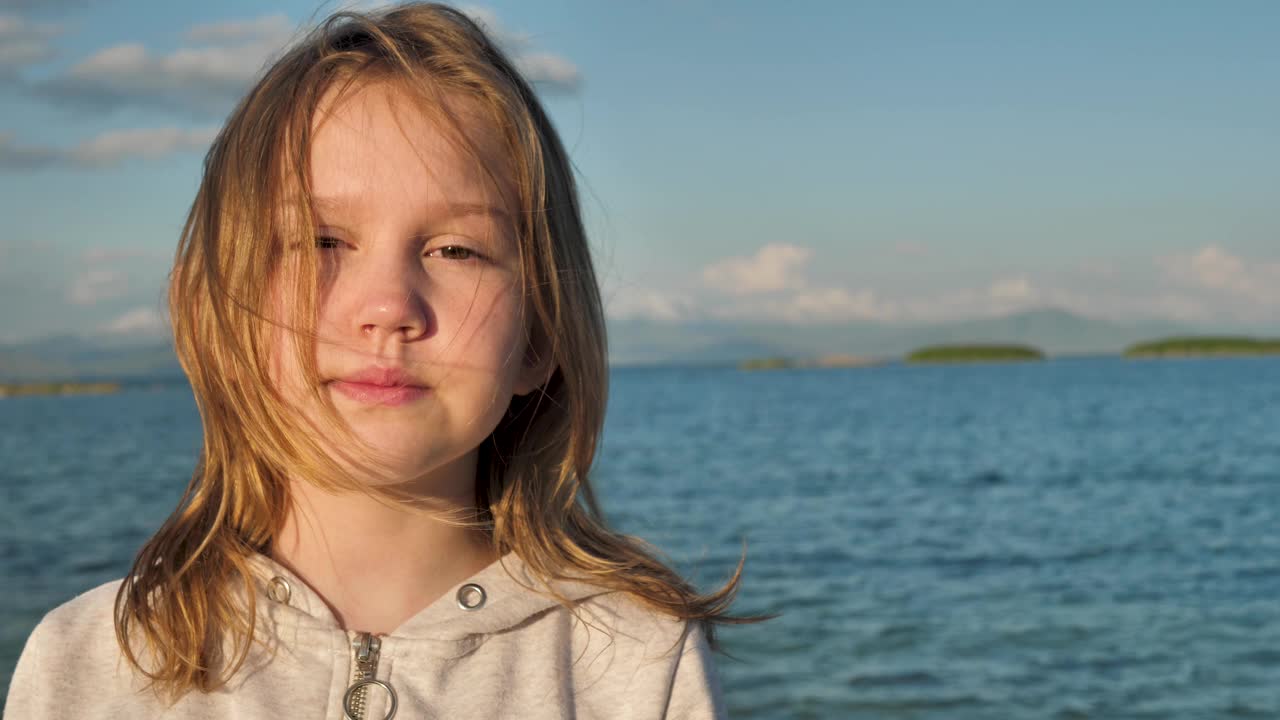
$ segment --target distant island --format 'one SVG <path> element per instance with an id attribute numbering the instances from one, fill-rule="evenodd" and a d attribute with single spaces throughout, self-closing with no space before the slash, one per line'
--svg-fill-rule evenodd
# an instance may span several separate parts
<path id="1" fill-rule="evenodd" d="M 1187 336 L 1168 338 L 1135 344 L 1124 351 L 1124 356 L 1130 358 L 1175 357 L 1258 355 L 1280 354 L 1280 339 L 1269 340 L 1242 336 Z"/>
<path id="2" fill-rule="evenodd" d="M 1030 346 L 1006 344 L 957 344 L 955 345 L 938 345 L 921 348 L 909 353 L 903 360 L 908 363 L 947 363 L 1032 361 L 1043 360 L 1045 356 L 1041 350 Z"/>
<path id="3" fill-rule="evenodd" d="M 885 364 L 885 359 L 860 356 L 848 354 L 831 354 L 812 359 L 795 359 L 784 357 L 771 357 L 747 359 L 738 364 L 739 369 L 746 370 L 761 370 L 803 368 L 833 368 L 866 367 Z"/>
<path id="4" fill-rule="evenodd" d="M 842 319 L 809 323 L 784 322 L 763 317 L 739 320 L 712 320 L 699 315 L 681 320 L 611 316 L 608 321 L 610 367 L 646 366 L 784 368 L 830 367 L 841 368 L 899 362 L 912 350 L 942 345 L 1014 345 L 1035 347 L 1049 357 L 1095 355 L 1119 356 L 1134 344 L 1154 339 L 1236 335 L 1279 340 L 1274 319 L 1267 325 L 1194 325 L 1164 320 L 1116 321 L 1048 307 L 989 317 L 972 317 L 924 323 Z M 183 373 L 167 337 L 106 334 L 66 335 L 0 342 L 0 384 L 61 382 L 103 379 L 121 382 L 125 391 L 150 378 L 177 378 L 182 383 Z M 978 357 L 973 360 L 1009 359 Z"/>
<path id="5" fill-rule="evenodd" d="M 0 398 L 33 395 L 109 394 L 119 391 L 120 384 L 112 382 L 47 382 L 43 383 L 0 383 Z"/>

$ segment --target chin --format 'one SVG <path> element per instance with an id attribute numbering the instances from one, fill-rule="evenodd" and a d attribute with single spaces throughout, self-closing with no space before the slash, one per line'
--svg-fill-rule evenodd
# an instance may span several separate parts
<path id="1" fill-rule="evenodd" d="M 377 465 L 385 467 L 392 473 L 393 479 L 381 478 L 379 484 L 420 476 L 449 465 L 458 460 L 458 456 L 467 454 L 455 452 L 451 447 L 437 445 L 422 433 L 407 435 L 402 432 L 379 432 L 374 429 L 357 425 L 355 429 L 357 437 L 367 445 L 371 460 Z"/>

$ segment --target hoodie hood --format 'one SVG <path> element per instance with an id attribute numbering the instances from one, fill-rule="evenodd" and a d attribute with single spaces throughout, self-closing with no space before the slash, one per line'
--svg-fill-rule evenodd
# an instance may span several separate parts
<path id="1" fill-rule="evenodd" d="M 611 591 L 582 581 L 567 580 L 548 583 L 536 577 L 514 552 L 509 552 L 485 568 L 453 586 L 445 594 L 384 637 L 441 642 L 476 640 L 481 636 L 507 630 L 561 604 L 545 592 L 549 587 L 574 602 Z M 294 624 L 318 630 L 342 630 L 335 616 L 319 595 L 294 573 L 267 556 L 255 554 L 250 559 L 259 607 L 267 604 L 270 620 L 275 624 Z"/>
<path id="2" fill-rule="evenodd" d="M 343 630 L 318 594 L 287 569 L 265 557 L 250 557 L 252 581 L 256 587 L 255 638 L 237 671 L 218 690 L 188 692 L 175 702 L 147 688 L 147 681 L 123 660 L 113 624 L 119 581 L 104 584 L 51 611 L 32 634 L 15 670 L 4 717 L 68 720 L 90 717 L 175 717 L 205 720 L 228 718 L 343 717 L 349 710 L 353 688 L 366 687 L 361 715 L 368 718 L 400 717 L 560 719 L 565 717 L 710 720 L 724 718 L 723 703 L 704 632 L 695 624 L 648 609 L 622 592 L 606 592 L 586 582 L 555 582 L 549 587 L 571 598 L 572 613 L 536 589 L 545 588 L 516 556 L 509 555 L 454 586 L 451 591 L 373 645 L 369 634 Z M 229 637 L 226 653 L 239 648 Z M 250 589 L 237 583 L 240 594 Z"/>

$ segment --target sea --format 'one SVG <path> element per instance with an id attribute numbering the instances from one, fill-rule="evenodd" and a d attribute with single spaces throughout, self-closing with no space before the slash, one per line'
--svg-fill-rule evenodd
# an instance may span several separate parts
<path id="1" fill-rule="evenodd" d="M 735 613 L 776 616 L 761 623 L 721 627 L 717 670 L 731 718 L 1071 719 L 1280 718 L 1280 358 L 1128 360 L 1114 356 L 1022 363 L 748 371 L 703 367 L 614 368 L 608 418 L 593 477 L 612 525 L 649 540 L 704 591 L 719 588 L 744 559 Z M 201 442 L 191 390 L 179 383 L 139 383 L 113 395 L 0 399 L 0 693 L 4 692 L 26 636 L 46 611 L 90 587 L 123 575 L 137 549 L 179 499 Z"/>

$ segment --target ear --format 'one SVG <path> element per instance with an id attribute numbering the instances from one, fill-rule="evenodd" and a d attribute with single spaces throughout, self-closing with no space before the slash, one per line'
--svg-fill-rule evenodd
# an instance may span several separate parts
<path id="1" fill-rule="evenodd" d="M 526 342 L 519 371 L 513 391 L 515 395 L 527 395 L 547 383 L 557 367 L 551 354 L 546 348 L 537 348 L 533 342 Z"/>

